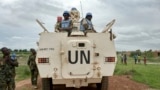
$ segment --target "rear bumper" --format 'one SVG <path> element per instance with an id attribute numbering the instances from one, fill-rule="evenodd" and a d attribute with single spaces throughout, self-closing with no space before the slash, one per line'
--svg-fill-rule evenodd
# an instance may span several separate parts
<path id="1" fill-rule="evenodd" d="M 74 87 L 79 88 L 83 86 L 88 86 L 88 84 L 93 83 L 101 83 L 101 78 L 87 78 L 81 79 L 83 78 L 80 79 L 76 78 L 78 79 L 73 78 L 75 79 L 52 79 L 53 84 L 65 84 L 67 88 L 68 87 Z"/>

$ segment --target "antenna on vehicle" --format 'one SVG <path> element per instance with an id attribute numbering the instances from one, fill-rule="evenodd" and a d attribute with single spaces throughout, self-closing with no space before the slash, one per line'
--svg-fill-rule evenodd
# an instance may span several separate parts
<path id="1" fill-rule="evenodd" d="M 103 33 L 104 33 L 111 29 L 112 25 L 115 23 L 115 19 L 112 20 L 112 21 L 108 23 L 102 32 Z"/>
<path id="2" fill-rule="evenodd" d="M 37 22 L 44 30 L 44 31 L 48 32 L 48 30 L 41 24 L 44 24 L 37 19 L 36 20 Z"/>
<path id="3" fill-rule="evenodd" d="M 81 0 L 80 1 L 81 9 L 82 15 L 82 19 L 83 17 L 83 10 Z"/>

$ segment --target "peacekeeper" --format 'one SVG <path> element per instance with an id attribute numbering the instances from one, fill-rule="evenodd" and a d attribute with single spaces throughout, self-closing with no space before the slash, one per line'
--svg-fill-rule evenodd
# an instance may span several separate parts
<path id="1" fill-rule="evenodd" d="M 95 32 L 91 19 L 92 21 L 92 13 L 88 12 L 86 15 L 86 17 L 82 19 L 80 23 L 81 25 L 80 26 L 80 30 L 86 33 L 88 32 L 95 33 L 96 31 Z"/>
<path id="2" fill-rule="evenodd" d="M 13 90 L 15 90 L 16 86 L 15 81 L 16 72 L 15 67 L 18 67 L 18 61 L 17 60 L 16 53 L 13 52 L 11 55 L 11 60 L 15 63 L 17 63 L 14 67 L 13 64 L 11 68 L 12 73 L 13 83 L 12 88 L 13 86 Z"/>
<path id="3" fill-rule="evenodd" d="M 38 88 L 37 85 L 38 74 L 38 70 L 35 59 L 36 59 L 36 53 L 35 49 L 30 49 L 31 54 L 30 55 L 27 63 L 30 69 L 31 75 L 31 83 L 33 87 L 33 88 L 37 89 Z"/>
<path id="4" fill-rule="evenodd" d="M 6 72 L 5 67 L 5 62 L 3 58 L 0 58 L 0 90 L 6 90 L 7 84 L 6 79 L 5 81 L 6 77 L 6 73 L 5 75 Z"/>
<path id="5" fill-rule="evenodd" d="M 71 34 L 73 26 L 72 19 L 71 21 L 69 17 L 70 17 L 69 11 L 64 11 L 63 16 L 64 18 L 61 22 L 58 28 L 60 32 L 68 32 L 68 36 Z"/>
<path id="6" fill-rule="evenodd" d="M 57 21 L 55 25 L 55 32 L 60 32 L 59 29 L 58 29 L 61 23 L 62 19 L 62 17 L 58 16 L 57 19 Z"/>
<path id="7" fill-rule="evenodd" d="M 11 58 L 10 54 L 10 50 L 8 48 L 4 47 L 1 49 L 1 50 L 3 54 L 3 58 L 2 59 L 4 62 L 5 67 L 4 68 L 5 72 L 4 75 L 5 73 L 5 78 L 4 79 L 6 83 L 6 89 L 9 90 L 14 90 L 15 89 L 15 85 L 14 87 L 15 83 L 14 79 L 13 74 L 15 71 L 12 70 L 15 70 L 14 67 L 18 66 L 18 62 L 14 62 Z"/>

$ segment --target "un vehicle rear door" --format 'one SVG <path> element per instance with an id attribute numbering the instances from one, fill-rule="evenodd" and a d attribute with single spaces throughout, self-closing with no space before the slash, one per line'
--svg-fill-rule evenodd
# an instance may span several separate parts
<path id="1" fill-rule="evenodd" d="M 66 47 L 64 58 L 62 60 L 62 76 L 65 78 L 87 78 L 85 77 L 89 78 L 93 76 L 93 64 L 92 66 L 93 60 L 93 42 L 92 42 L 88 40 L 72 40 L 68 41 L 65 47 Z"/>

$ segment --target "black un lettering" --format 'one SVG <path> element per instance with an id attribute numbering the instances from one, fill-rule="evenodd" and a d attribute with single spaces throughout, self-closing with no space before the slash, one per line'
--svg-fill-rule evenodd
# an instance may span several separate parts
<path id="1" fill-rule="evenodd" d="M 85 61 L 86 62 L 86 64 L 90 64 L 90 51 L 89 50 L 87 51 L 87 56 L 84 51 L 81 50 L 81 51 L 79 51 L 80 52 L 80 54 L 78 52 L 77 50 L 75 51 L 75 55 L 73 55 L 71 54 L 71 51 L 68 51 L 68 59 L 70 64 L 71 63 L 71 64 L 76 64 L 78 62 L 78 60 L 80 60 L 80 64 L 83 64 L 84 62 L 83 61 Z M 72 56 L 75 56 L 75 60 L 71 60 L 71 58 Z M 80 55 L 80 57 L 79 56 Z M 80 59 L 79 59 L 80 58 Z"/>

